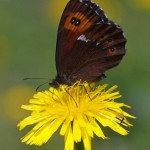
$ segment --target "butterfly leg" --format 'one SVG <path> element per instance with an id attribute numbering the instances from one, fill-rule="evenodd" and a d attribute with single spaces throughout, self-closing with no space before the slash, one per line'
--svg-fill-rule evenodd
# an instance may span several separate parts
<path id="1" fill-rule="evenodd" d="M 66 87 L 65 90 L 70 96 L 74 101 L 77 105 L 76 101 L 72 95 L 70 94 L 68 89 L 70 88 L 67 89 Z"/>
<path id="2" fill-rule="evenodd" d="M 80 84 L 81 87 L 83 87 L 90 100 L 92 100 L 92 99 L 89 94 L 84 84 Z M 91 84 L 88 84 L 90 88 L 91 89 L 93 88 L 89 85 Z M 91 90 L 90 89 L 90 91 L 91 91 Z"/>

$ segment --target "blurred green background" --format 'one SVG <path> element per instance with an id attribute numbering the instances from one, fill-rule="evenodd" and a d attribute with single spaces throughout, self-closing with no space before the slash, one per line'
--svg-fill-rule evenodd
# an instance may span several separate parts
<path id="1" fill-rule="evenodd" d="M 20 139 L 29 129 L 20 132 L 16 126 L 18 122 L 28 115 L 29 113 L 20 108 L 22 104 L 27 104 L 29 99 L 35 92 L 36 87 L 46 81 L 44 80 L 37 80 L 23 81 L 22 79 L 26 77 L 45 77 L 50 79 L 54 78 L 56 74 L 54 57 L 55 53 L 56 38 L 57 28 L 61 14 L 68 0 L 0 0 L 0 150 L 63 150 L 63 137 L 59 136 L 57 132 L 48 143 L 40 147 L 32 146 L 28 146 L 20 142 Z M 93 143 L 93 150 L 142 150 L 142 149 L 146 150 L 150 149 L 150 131 L 149 127 L 150 123 L 150 101 L 149 97 L 150 93 L 150 0 L 95 0 L 106 12 L 110 19 L 121 25 L 124 30 L 128 41 L 127 46 L 127 53 L 119 67 L 107 72 L 107 78 L 100 83 L 109 83 L 111 85 L 117 84 L 121 93 L 123 94 L 123 98 L 119 100 L 134 107 L 130 110 L 126 110 L 138 118 L 135 120 L 130 120 L 134 125 L 134 127 L 129 129 L 130 131 L 129 135 L 124 137 L 117 134 L 107 128 L 104 129 L 106 135 L 110 137 L 110 140 L 105 140 L 94 138 Z M 47 89 L 49 85 L 45 85 L 42 89 Z"/>

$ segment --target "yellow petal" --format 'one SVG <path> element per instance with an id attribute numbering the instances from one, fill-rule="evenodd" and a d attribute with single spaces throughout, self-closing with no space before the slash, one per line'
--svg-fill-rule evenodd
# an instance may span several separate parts
<path id="1" fill-rule="evenodd" d="M 65 135 L 69 126 L 71 123 L 71 121 L 74 119 L 71 117 L 68 118 L 67 117 L 63 124 L 60 131 L 60 135 Z"/>
<path id="2" fill-rule="evenodd" d="M 94 119 L 90 117 L 89 120 L 91 124 L 93 130 L 95 134 L 99 137 L 102 137 L 100 138 L 106 139 L 106 138 L 103 132 L 100 127 L 96 122 L 95 119 Z"/>
<path id="3" fill-rule="evenodd" d="M 81 128 L 82 137 L 84 145 L 85 150 L 91 150 L 91 137 L 89 136 L 88 135 L 85 129 L 83 128 Z"/>
<path id="4" fill-rule="evenodd" d="M 81 130 L 77 119 L 75 118 L 73 122 L 73 137 L 75 142 L 81 142 Z"/>
<path id="5" fill-rule="evenodd" d="M 74 150 L 74 141 L 72 131 L 71 124 L 70 124 L 66 132 L 65 137 L 65 150 Z"/>

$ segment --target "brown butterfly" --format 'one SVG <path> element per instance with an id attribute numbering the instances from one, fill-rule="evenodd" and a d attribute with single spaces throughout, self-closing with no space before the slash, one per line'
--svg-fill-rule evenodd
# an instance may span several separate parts
<path id="1" fill-rule="evenodd" d="M 61 18 L 59 26 L 58 33 L 56 51 L 56 64 L 57 74 L 56 78 L 51 85 L 55 86 L 59 84 L 65 84 L 70 85 L 74 83 L 78 80 L 90 82 L 95 82 L 100 80 L 105 77 L 104 73 L 108 70 L 118 65 L 122 59 L 126 51 L 125 49 L 126 39 L 121 28 L 113 22 L 108 19 L 102 9 L 94 3 L 89 0 L 70 0 L 66 6 Z"/>

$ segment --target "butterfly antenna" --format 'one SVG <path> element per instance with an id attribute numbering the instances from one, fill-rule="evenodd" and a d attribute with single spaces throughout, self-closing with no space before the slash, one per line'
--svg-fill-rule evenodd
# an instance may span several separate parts
<path id="1" fill-rule="evenodd" d="M 46 84 L 51 82 L 53 80 L 51 80 L 47 78 L 24 78 L 23 80 L 38 79 L 46 79 L 50 80 L 40 85 L 36 88 L 36 93 L 39 89 L 39 88 Z"/>
<path id="2" fill-rule="evenodd" d="M 36 93 L 39 89 L 39 88 L 46 84 L 50 82 L 51 81 L 48 81 L 40 85 L 36 88 Z"/>
<path id="3" fill-rule="evenodd" d="M 49 79 L 47 78 L 23 78 L 23 80 L 27 80 L 34 79 Z"/>

